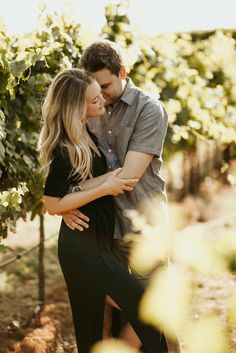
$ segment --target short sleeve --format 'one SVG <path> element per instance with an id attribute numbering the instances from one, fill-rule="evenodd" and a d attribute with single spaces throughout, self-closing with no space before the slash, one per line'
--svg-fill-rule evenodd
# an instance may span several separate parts
<path id="1" fill-rule="evenodd" d="M 48 196 L 57 197 L 61 197 L 65 196 L 68 192 L 70 182 L 69 178 L 71 173 L 72 168 L 70 164 L 69 158 L 67 153 L 63 153 L 65 152 L 59 148 L 55 150 L 54 157 L 51 163 L 49 172 L 47 177 L 46 180 L 44 191 L 44 195 Z"/>
<path id="2" fill-rule="evenodd" d="M 159 157 L 161 156 L 164 141 L 166 134 L 168 123 L 168 118 L 167 113 L 163 105 L 159 101 L 149 100 L 144 106 L 136 122 L 135 128 L 128 147 L 128 151 L 133 151 L 151 154 L 153 154 Z"/>

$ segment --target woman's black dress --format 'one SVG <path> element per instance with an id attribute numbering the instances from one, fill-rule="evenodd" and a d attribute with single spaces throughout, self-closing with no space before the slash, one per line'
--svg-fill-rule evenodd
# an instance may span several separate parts
<path id="1" fill-rule="evenodd" d="M 90 218 L 89 228 L 82 231 L 71 230 L 62 219 L 58 243 L 58 252 L 59 260 L 67 286 L 72 312 L 77 343 L 79 353 L 88 353 L 94 343 L 102 338 L 104 307 L 105 297 L 107 293 L 122 309 L 143 343 L 144 351 L 149 353 L 168 352 L 164 337 L 156 330 L 140 321 L 138 317 L 138 306 L 144 291 L 142 287 L 138 282 L 118 260 L 112 251 L 112 242 L 114 227 L 114 214 L 113 199 L 110 195 L 98 199 L 80 208 L 82 212 Z M 49 196 L 62 197 L 68 193 L 69 186 L 75 182 L 78 176 L 71 176 L 72 169 L 66 149 L 56 148 L 54 156 L 46 182 L 44 194 Z M 105 157 L 101 154 L 101 157 L 93 153 L 93 177 L 99 176 L 107 172 Z"/>

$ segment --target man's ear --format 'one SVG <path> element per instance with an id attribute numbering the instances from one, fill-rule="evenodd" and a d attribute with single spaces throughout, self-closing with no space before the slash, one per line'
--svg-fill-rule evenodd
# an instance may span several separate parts
<path id="1" fill-rule="evenodd" d="M 125 66 L 122 65 L 119 72 L 119 77 L 122 79 L 126 79 L 127 78 L 127 74 Z"/>

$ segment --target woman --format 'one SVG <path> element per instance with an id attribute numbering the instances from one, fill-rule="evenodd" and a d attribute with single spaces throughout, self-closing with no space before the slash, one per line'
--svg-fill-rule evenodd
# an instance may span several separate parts
<path id="1" fill-rule="evenodd" d="M 160 345 L 159 333 L 148 325 L 141 323 L 138 317 L 138 306 L 144 290 L 114 255 L 112 249 L 114 222 L 113 196 L 126 191 L 131 191 L 137 182 L 137 179 L 122 180 L 117 176 L 118 170 L 107 173 L 105 158 L 96 145 L 96 140 L 86 127 L 86 120 L 94 116 L 104 116 L 104 101 L 98 83 L 84 71 L 77 69 L 69 69 L 61 72 L 52 81 L 43 104 L 42 113 L 44 124 L 41 134 L 41 152 L 45 165 L 50 167 L 45 186 L 45 208 L 51 214 L 58 214 L 77 208 L 90 217 L 90 226 L 82 232 L 69 229 L 62 219 L 58 243 L 58 252 L 59 260 L 67 286 L 72 312 L 77 343 L 80 353 L 88 353 L 92 345 L 102 338 L 103 319 L 105 298 L 109 296 L 125 313 L 142 342 L 146 352 L 154 353 L 161 352 Z M 80 191 L 69 193 L 69 188 L 74 185 L 80 185 Z"/>

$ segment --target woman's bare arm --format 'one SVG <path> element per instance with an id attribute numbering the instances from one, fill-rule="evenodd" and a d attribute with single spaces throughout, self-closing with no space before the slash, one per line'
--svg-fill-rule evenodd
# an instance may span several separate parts
<path id="1" fill-rule="evenodd" d="M 112 172 L 108 172 L 100 176 L 91 178 L 84 181 L 79 184 L 82 188 L 84 190 L 90 190 L 102 184 L 111 173 Z"/>
<path id="2" fill-rule="evenodd" d="M 60 197 L 44 196 L 45 205 L 45 209 L 52 215 L 59 214 L 73 210 L 93 201 L 101 197 L 108 195 L 116 195 L 124 192 L 125 191 L 133 191 L 133 186 L 137 183 L 137 179 L 132 179 L 124 180 L 118 177 L 119 170 L 114 170 L 116 171 L 111 172 L 101 184 L 92 189 L 88 190 L 71 193 L 67 194 L 61 198 Z"/>

